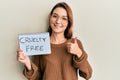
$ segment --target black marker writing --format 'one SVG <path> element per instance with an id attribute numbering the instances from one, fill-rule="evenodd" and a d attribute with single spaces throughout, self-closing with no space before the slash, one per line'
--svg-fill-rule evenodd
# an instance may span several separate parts
<path id="1" fill-rule="evenodd" d="M 31 51 L 43 51 L 43 45 L 38 46 L 32 45 L 27 45 L 26 48 L 26 52 Z"/>
<path id="2" fill-rule="evenodd" d="M 20 43 L 25 43 L 38 42 L 45 42 L 46 40 L 46 38 L 40 38 L 42 37 L 37 38 L 29 37 L 22 37 L 18 40 L 20 40 Z"/>

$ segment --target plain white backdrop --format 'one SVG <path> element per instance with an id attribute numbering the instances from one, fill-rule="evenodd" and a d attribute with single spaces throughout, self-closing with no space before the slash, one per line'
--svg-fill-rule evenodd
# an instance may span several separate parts
<path id="1" fill-rule="evenodd" d="M 120 49 L 120 35 L 119 37 L 120 31 L 120 1 L 118 0 L 66 0 L 42 0 L 44 1 L 36 0 L 0 0 L 0 65 L 0 80 L 28 80 L 22 75 L 23 65 L 16 61 L 16 52 L 18 44 L 18 34 L 23 33 L 28 33 L 45 32 L 47 28 L 47 21 L 48 15 L 53 6 L 58 2 L 63 1 L 67 2 L 71 7 L 73 11 L 74 17 L 74 37 L 77 37 L 82 41 L 84 48 L 88 54 L 88 59 L 93 69 L 93 75 L 91 79 L 92 80 L 119 80 L 120 78 L 119 76 L 120 72 L 120 64 L 119 60 L 120 52 L 119 47 Z M 83 78 L 79 77 L 79 80 L 84 80 Z"/>

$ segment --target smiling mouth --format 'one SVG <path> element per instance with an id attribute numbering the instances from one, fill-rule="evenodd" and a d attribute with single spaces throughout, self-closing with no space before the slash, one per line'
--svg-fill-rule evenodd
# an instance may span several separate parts
<path id="1" fill-rule="evenodd" d="M 56 27 L 60 27 L 61 28 L 63 26 L 56 24 L 53 25 Z"/>

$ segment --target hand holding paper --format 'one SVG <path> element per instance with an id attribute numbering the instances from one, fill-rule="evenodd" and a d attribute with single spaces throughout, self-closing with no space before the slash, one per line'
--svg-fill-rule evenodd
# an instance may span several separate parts
<path id="1" fill-rule="evenodd" d="M 19 48 L 18 47 L 17 54 L 17 60 L 22 63 L 26 66 L 28 70 L 31 70 L 31 63 L 30 58 L 26 55 L 24 55 L 23 51 Z"/>

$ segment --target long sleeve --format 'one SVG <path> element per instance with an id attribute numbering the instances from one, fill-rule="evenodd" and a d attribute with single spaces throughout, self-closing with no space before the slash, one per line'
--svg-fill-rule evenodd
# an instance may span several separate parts
<path id="1" fill-rule="evenodd" d="M 39 76 L 39 67 L 38 69 L 39 65 L 39 56 L 34 56 L 34 64 L 32 61 L 31 64 L 32 70 L 28 71 L 26 67 L 24 68 L 23 73 L 25 76 L 26 78 L 27 76 L 28 80 L 37 80 Z"/>
<path id="2" fill-rule="evenodd" d="M 73 56 L 73 64 L 75 68 L 79 69 L 79 75 L 87 80 L 91 78 L 92 74 L 92 69 L 87 59 L 88 56 L 84 50 L 80 41 L 78 40 L 79 47 L 82 49 L 82 54 L 80 58 L 76 57 L 78 56 Z"/>

